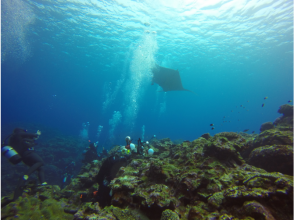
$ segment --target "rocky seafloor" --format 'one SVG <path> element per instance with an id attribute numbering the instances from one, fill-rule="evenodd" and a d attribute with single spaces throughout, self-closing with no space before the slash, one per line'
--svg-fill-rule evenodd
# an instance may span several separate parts
<path id="1" fill-rule="evenodd" d="M 103 161 L 93 161 L 83 166 L 77 178 L 72 179 L 71 183 L 62 190 L 56 185 L 38 186 L 28 183 L 21 197 L 1 208 L 2 219 L 61 219 L 87 220 L 126 219 L 152 219 L 169 220 L 184 219 L 231 220 L 244 219 L 287 220 L 293 219 L 293 105 L 282 105 L 278 111 L 283 115 L 273 122 L 268 122 L 262 125 L 260 134 L 252 134 L 228 132 L 219 133 L 213 136 L 206 134 L 191 142 L 186 140 L 180 144 L 175 144 L 168 138 L 159 140 L 155 139 L 148 145 L 155 151 L 153 155 L 139 155 L 134 153 L 130 155 L 126 166 L 120 167 L 115 178 L 108 184 L 111 188 L 111 205 L 102 208 L 98 202 L 91 202 L 83 200 L 82 194 L 90 198 L 99 188 L 96 178 Z M 110 155 L 119 156 L 119 145 L 111 150 Z M 8 197 L 2 197 L 3 204 Z"/>

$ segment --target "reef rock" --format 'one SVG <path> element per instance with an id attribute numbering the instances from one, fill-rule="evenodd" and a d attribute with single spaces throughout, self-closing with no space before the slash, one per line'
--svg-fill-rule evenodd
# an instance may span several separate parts
<path id="1" fill-rule="evenodd" d="M 161 219 L 159 220 L 180 220 L 179 216 L 174 212 L 168 209 L 167 209 L 164 211 L 163 212 L 161 216 Z"/>
<path id="2" fill-rule="evenodd" d="M 283 116 L 287 117 L 292 116 L 293 118 L 293 105 L 286 104 L 281 106 L 280 105 L 280 109 L 279 107 L 278 113 L 283 114 Z"/>
<path id="3" fill-rule="evenodd" d="M 293 175 L 293 146 L 291 145 L 274 145 L 272 146 L 265 146 L 254 149 L 250 154 L 248 163 L 257 167 L 263 168 L 264 169 L 269 172 L 280 172 L 284 174 L 291 175 Z"/>
<path id="4" fill-rule="evenodd" d="M 202 135 L 200 136 L 204 138 L 207 140 L 211 138 L 211 135 L 208 133 L 206 133 Z"/>
<path id="5" fill-rule="evenodd" d="M 244 203 L 243 208 L 247 214 L 249 214 L 251 216 L 255 216 L 256 218 L 260 218 L 268 220 L 275 220 L 275 219 L 268 208 L 265 206 L 256 201 L 249 201 Z"/>
<path id="6" fill-rule="evenodd" d="M 268 122 L 264 123 L 261 125 L 260 130 L 262 132 L 266 130 L 273 129 L 274 127 L 273 123 L 271 122 Z"/>
<path id="7" fill-rule="evenodd" d="M 72 215 L 64 212 L 65 201 L 58 196 L 60 190 L 59 186 L 51 186 L 49 185 L 36 187 L 31 185 L 25 189 L 21 197 L 20 197 L 15 201 L 10 203 L 4 207 L 1 208 L 1 219 L 24 219 L 22 220 L 29 219 L 62 219 L 67 220 L 73 219 Z"/>
<path id="8" fill-rule="evenodd" d="M 257 136 L 253 142 L 254 148 L 262 146 L 277 144 L 275 145 L 292 145 L 293 143 L 293 132 L 291 131 L 282 131 L 275 129 L 269 129 L 271 130 L 266 130 L 261 133 L 261 134 Z"/>
<path id="9" fill-rule="evenodd" d="M 1 212 L 5 219 L 72 219 L 80 220 L 109 219 L 117 220 L 162 219 L 182 220 L 199 219 L 207 220 L 228 219 L 251 220 L 256 219 L 277 220 L 293 220 L 293 132 L 289 130 L 279 130 L 276 126 L 274 129 L 264 130 L 258 135 L 245 135 L 241 133 L 223 132 L 209 138 L 200 137 L 193 141 L 185 141 L 179 144 L 173 143 L 170 139 L 154 140 L 147 146 L 155 150 L 154 155 L 121 154 L 118 147 L 112 148 L 110 158 L 116 156 L 128 158 L 128 163 L 119 166 L 115 175 L 110 181 L 103 181 L 103 186 L 107 185 L 110 191 L 108 204 L 103 206 L 97 195 L 101 189 L 97 180 L 98 173 L 106 160 L 91 162 L 83 167 L 78 175 L 62 191 L 56 186 L 45 186 L 27 185 L 21 197 L 2 208 Z"/>
<path id="10" fill-rule="evenodd" d="M 221 160 L 234 160 L 237 164 L 241 165 L 244 161 L 241 155 L 240 154 L 241 149 L 245 146 L 246 142 L 246 141 L 241 135 L 231 132 L 223 132 L 218 134 L 217 134 L 212 138 L 211 139 L 209 144 L 205 147 L 204 151 L 208 156 L 212 156 L 217 158 Z"/>
<path id="11" fill-rule="evenodd" d="M 279 113 L 283 114 L 283 115 L 276 119 L 273 124 L 275 125 L 278 130 L 285 131 L 289 131 L 293 132 L 293 106 L 288 104 L 284 105 L 282 105 L 278 111 Z"/>

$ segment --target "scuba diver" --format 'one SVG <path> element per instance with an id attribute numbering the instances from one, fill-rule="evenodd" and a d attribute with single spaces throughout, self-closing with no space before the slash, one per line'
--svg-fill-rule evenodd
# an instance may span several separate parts
<path id="1" fill-rule="evenodd" d="M 83 202 L 99 202 L 99 205 L 102 209 L 103 207 L 111 205 L 111 201 L 112 195 L 111 187 L 109 185 L 111 181 L 115 178 L 117 173 L 122 166 L 127 166 L 130 157 L 127 155 L 125 156 L 111 155 L 104 160 L 98 174 L 95 178 L 95 181 L 91 184 L 98 183 L 99 187 L 99 188 L 91 193 L 92 194 L 86 193 L 81 193 L 80 196 L 80 201 Z"/>
<path id="2" fill-rule="evenodd" d="M 128 164 L 128 156 L 114 156 L 112 155 L 107 158 L 103 163 L 96 178 L 96 182 L 100 185 L 98 191 L 96 191 L 94 200 L 99 202 L 99 206 L 103 208 L 107 206 L 111 205 L 111 201 L 112 193 L 109 184 L 115 177 L 120 167 L 125 166 Z"/>
<path id="3" fill-rule="evenodd" d="M 108 155 L 108 151 L 103 147 L 102 153 L 101 154 L 102 158 L 109 156 Z"/>
<path id="4" fill-rule="evenodd" d="M 144 143 L 147 143 L 145 142 L 142 143 L 140 137 L 138 140 L 138 144 L 137 153 L 141 155 L 143 155 L 144 145 Z"/>
<path id="5" fill-rule="evenodd" d="M 125 140 L 126 142 L 126 146 L 125 147 L 126 149 L 130 149 L 130 145 L 132 141 L 130 136 L 126 136 Z"/>
<path id="6" fill-rule="evenodd" d="M 96 143 L 92 143 L 90 142 L 89 146 L 88 146 L 84 155 L 84 160 L 83 158 L 82 163 L 89 163 L 93 161 L 93 160 L 97 160 L 99 159 L 97 154 L 97 150 L 96 149 L 97 145 Z"/>
<path id="7" fill-rule="evenodd" d="M 101 151 L 98 155 L 98 160 L 102 160 L 104 158 L 109 156 L 108 151 L 103 147 L 102 153 Z"/>
<path id="8" fill-rule="evenodd" d="M 123 155 L 118 151 L 114 153 L 113 153 L 109 156 L 108 152 L 103 148 L 103 153 L 107 158 L 103 160 L 102 166 L 101 166 L 99 171 L 98 174 L 95 179 L 95 183 L 98 183 L 99 187 L 96 191 L 93 191 L 91 195 L 90 195 L 86 193 L 82 193 L 80 196 L 81 202 L 99 202 L 99 205 L 102 209 L 103 207 L 111 205 L 112 191 L 110 186 L 109 185 L 111 181 L 115 178 L 117 173 L 122 166 L 127 166 L 127 165 L 130 161 L 130 156 L 129 154 L 125 155 Z M 131 142 L 131 138 L 127 135 L 126 140 L 130 147 Z"/>
<path id="9" fill-rule="evenodd" d="M 41 131 L 38 130 L 36 133 L 28 133 L 27 130 L 20 128 L 15 128 L 9 139 L 8 143 L 11 147 L 17 151 L 17 152 L 21 157 L 24 164 L 25 164 L 30 167 L 29 168 L 27 172 L 20 178 L 18 185 L 14 193 L 14 196 L 13 201 L 19 197 L 22 193 L 25 182 L 34 171 L 38 171 L 38 175 L 41 185 L 47 185 L 47 182 L 45 182 L 44 177 L 44 163 L 42 159 L 34 150 L 34 146 L 36 145 L 36 141 L 39 137 L 41 135 Z"/>
<path id="10" fill-rule="evenodd" d="M 74 174 L 75 169 L 75 165 L 76 165 L 74 161 L 73 161 L 67 166 L 66 166 L 64 170 L 62 186 L 61 188 L 64 188 L 66 184 L 67 186 L 73 176 Z"/>

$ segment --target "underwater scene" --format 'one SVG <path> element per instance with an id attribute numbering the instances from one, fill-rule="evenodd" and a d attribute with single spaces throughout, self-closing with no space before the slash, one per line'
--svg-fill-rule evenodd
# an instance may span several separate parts
<path id="1" fill-rule="evenodd" d="M 293 1 L 287 0 L 1 0 L 1 219 L 40 220 L 107 220 L 198 220 L 293 220 Z"/>

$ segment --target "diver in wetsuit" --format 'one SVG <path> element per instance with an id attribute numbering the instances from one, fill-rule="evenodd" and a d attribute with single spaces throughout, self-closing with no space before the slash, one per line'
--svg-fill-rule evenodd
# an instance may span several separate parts
<path id="1" fill-rule="evenodd" d="M 83 158 L 82 163 L 89 163 L 93 161 L 94 160 L 98 160 L 99 158 L 97 154 L 97 148 L 96 150 L 97 144 L 95 143 L 90 142 L 89 146 L 88 146 L 84 155 L 84 160 Z"/>
<path id="2" fill-rule="evenodd" d="M 68 185 L 70 182 L 70 181 L 74 175 L 75 168 L 75 164 L 76 165 L 74 161 L 72 161 L 69 165 L 64 168 L 63 180 L 61 189 L 62 189 L 66 186 L 64 185 Z"/>
<path id="3" fill-rule="evenodd" d="M 144 143 L 147 143 L 145 142 L 142 143 L 141 139 L 139 137 L 138 142 L 137 153 L 141 155 L 143 155 L 144 145 Z"/>
<path id="4" fill-rule="evenodd" d="M 38 172 L 39 182 L 40 180 L 41 185 L 45 185 L 47 184 L 44 179 L 44 163 L 42 159 L 34 150 L 34 146 L 36 145 L 35 140 L 37 140 L 41 134 L 39 130 L 35 133 L 28 133 L 26 129 L 16 128 L 11 136 L 9 140 L 9 145 L 13 147 L 19 154 L 22 158 L 22 160 L 26 165 L 30 167 L 26 173 L 21 178 L 17 187 L 14 193 L 14 197 L 13 200 L 17 199 L 22 193 L 22 189 L 26 180 L 28 179 L 30 174 L 37 170 Z"/>
<path id="5" fill-rule="evenodd" d="M 99 184 L 99 188 L 97 194 L 95 194 L 95 201 L 98 201 L 100 207 L 103 207 L 111 205 L 111 199 L 112 195 L 111 190 L 109 184 L 115 177 L 120 167 L 125 166 L 128 164 L 128 159 L 130 159 L 126 156 L 108 156 L 110 157 L 106 158 L 102 165 L 96 178 L 96 182 Z"/>

